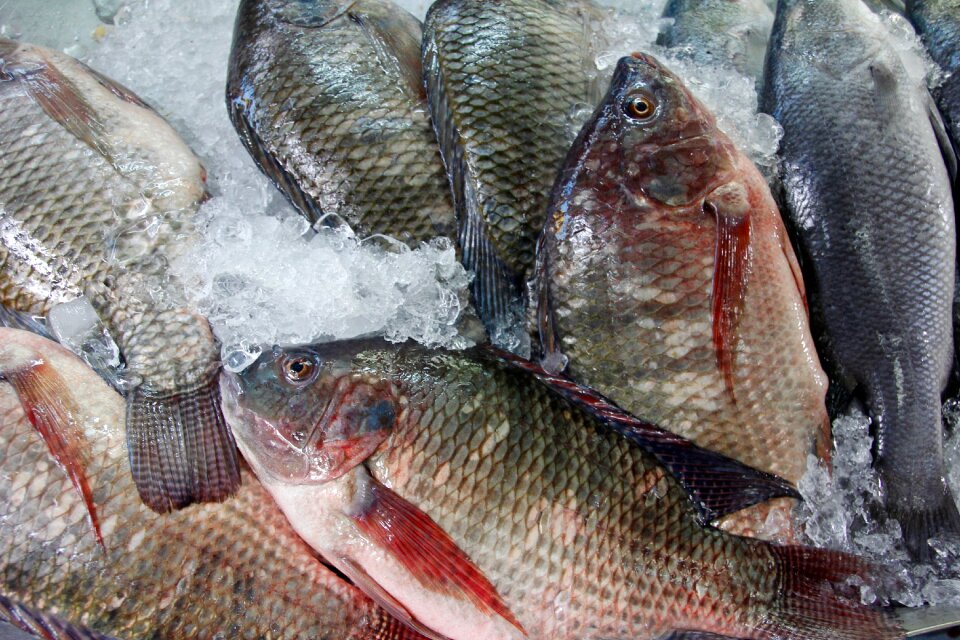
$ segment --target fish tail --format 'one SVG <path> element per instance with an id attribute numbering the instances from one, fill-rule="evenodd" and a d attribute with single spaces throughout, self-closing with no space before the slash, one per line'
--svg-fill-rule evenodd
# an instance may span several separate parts
<path id="1" fill-rule="evenodd" d="M 797 546 L 783 546 L 769 545 L 777 578 L 777 596 L 760 629 L 770 639 L 797 640 L 818 637 L 831 638 L 835 640 L 882 640 L 904 638 L 904 632 L 893 617 L 880 608 L 863 604 L 860 599 L 858 585 L 872 583 L 872 567 L 861 559 L 845 553 Z"/>
<path id="2" fill-rule="evenodd" d="M 944 482 L 944 488 L 939 500 L 935 500 L 933 504 L 918 505 L 911 507 L 892 504 L 888 505 L 888 514 L 899 522 L 905 546 L 914 558 L 921 562 L 929 562 L 933 560 L 933 550 L 929 544 L 929 539 L 960 539 L 960 517 L 955 498 Z"/>

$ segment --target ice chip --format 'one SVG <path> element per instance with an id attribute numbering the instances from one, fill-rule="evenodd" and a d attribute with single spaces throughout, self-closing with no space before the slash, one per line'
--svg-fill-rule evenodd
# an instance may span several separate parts
<path id="1" fill-rule="evenodd" d="M 47 314 L 47 322 L 53 336 L 63 345 L 75 353 L 109 382 L 119 389 L 124 386 L 119 348 L 86 297 L 81 296 L 71 301 L 54 305 Z"/>

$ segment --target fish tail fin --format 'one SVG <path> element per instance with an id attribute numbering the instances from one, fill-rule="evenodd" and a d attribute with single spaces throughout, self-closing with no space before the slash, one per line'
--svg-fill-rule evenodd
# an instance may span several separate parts
<path id="1" fill-rule="evenodd" d="M 156 394 L 139 387 L 128 396 L 127 423 L 128 447 L 131 469 L 142 501 L 153 510 L 162 513 L 180 509 L 196 502 L 220 502 L 230 496 L 240 484 L 239 466 L 234 439 L 222 416 L 218 376 L 214 373 L 208 381 L 192 389 L 170 394 Z"/>
<path id="2" fill-rule="evenodd" d="M 891 640 L 905 637 L 904 633 L 895 619 L 882 609 L 861 603 L 858 585 L 872 582 L 872 567 L 860 558 L 840 552 L 797 546 L 767 545 L 774 558 L 773 570 L 778 578 L 777 597 L 760 628 L 770 639 L 797 640 L 815 637 L 831 638 L 837 640 Z"/>
<path id="3" fill-rule="evenodd" d="M 960 516 L 954 496 L 948 487 L 944 486 L 942 497 L 931 506 L 925 505 L 912 508 L 888 505 L 888 514 L 899 522 L 905 546 L 914 558 L 921 562 L 929 562 L 933 560 L 933 550 L 928 543 L 930 539 L 941 538 L 960 539 Z"/>

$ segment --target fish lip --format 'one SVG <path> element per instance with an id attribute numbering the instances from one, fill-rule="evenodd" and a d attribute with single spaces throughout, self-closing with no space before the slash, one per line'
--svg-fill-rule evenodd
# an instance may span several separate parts
<path id="1" fill-rule="evenodd" d="M 643 52 L 633 52 L 629 57 L 637 60 L 651 67 L 656 68 L 660 68 L 659 61 L 651 55 Z"/>

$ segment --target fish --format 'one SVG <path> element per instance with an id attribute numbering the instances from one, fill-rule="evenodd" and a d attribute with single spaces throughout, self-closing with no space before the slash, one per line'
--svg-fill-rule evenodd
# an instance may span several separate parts
<path id="1" fill-rule="evenodd" d="M 960 514 L 944 477 L 941 395 L 952 367 L 952 311 L 956 250 L 954 205 L 942 147 L 935 132 L 941 123 L 923 78 L 913 78 L 896 50 L 881 19 L 860 3 L 843 0 L 780 0 L 769 53 L 761 107 L 785 129 L 780 149 L 785 210 L 809 275 L 821 349 L 833 386 L 864 402 L 876 431 L 874 461 L 883 489 L 883 512 L 899 522 L 906 548 L 918 561 L 931 558 L 928 538 L 960 535 Z"/>
<path id="2" fill-rule="evenodd" d="M 861 561 L 841 553 L 772 544 L 727 534 L 704 524 L 713 517 L 777 495 L 795 495 L 783 480 L 748 468 L 627 414 L 602 396 L 508 352 L 485 345 L 462 351 L 430 350 L 415 344 L 368 339 L 265 349 L 257 361 L 240 373 L 223 372 L 224 409 L 244 456 L 303 539 L 378 602 L 429 637 L 455 640 L 720 638 L 900 638 L 903 632 L 881 610 L 865 606 L 837 585 L 851 577 L 871 574 Z"/>
<path id="3" fill-rule="evenodd" d="M 198 207 L 206 195 L 204 167 L 168 123 L 130 90 L 67 55 L 30 44 L 0 38 L 0 307 L 9 325 L 46 330 L 41 318 L 62 306 L 80 301 L 91 307 L 117 343 L 125 366 L 119 378 L 127 396 L 127 438 L 132 472 L 142 500 L 155 511 L 166 512 L 199 502 L 223 500 L 239 485 L 239 466 L 235 445 L 219 409 L 219 345 L 206 320 L 178 299 L 179 283 L 168 273 L 168 265 L 199 233 L 195 226 Z"/>
<path id="4" fill-rule="evenodd" d="M 714 117 L 671 71 L 650 55 L 635 54 L 619 61 L 607 94 L 572 147 L 556 183 L 538 253 L 538 317 L 544 365 L 602 393 L 628 411 L 708 448 L 797 484 L 805 471 L 808 453 L 830 454 L 829 418 L 825 406 L 826 379 L 817 358 L 808 322 L 802 276 L 773 196 L 760 172 L 717 126 Z M 770 536 L 791 536 L 791 501 L 781 501 Z M 745 517 L 742 524 L 756 531 L 762 524 Z"/>
<path id="5" fill-rule="evenodd" d="M 13 601 L 0 595 L 0 640 L 27 640 L 38 638 L 45 640 L 113 640 L 107 636 L 98 633 L 82 626 L 72 624 L 53 614 L 43 612 Z"/>
<path id="6" fill-rule="evenodd" d="M 458 241 L 463 265 L 474 274 L 471 291 L 476 309 L 494 344 L 523 354 L 530 346 L 525 327 L 527 296 L 526 282 L 534 267 L 536 239 L 543 226 L 549 191 L 576 130 L 568 126 L 582 107 L 592 108 L 601 95 L 594 60 L 593 32 L 604 13 L 588 0 L 440 0 L 431 5 L 425 20 L 423 42 L 423 68 L 431 117 L 453 192 L 458 224 Z"/>
<path id="7" fill-rule="evenodd" d="M 350 638 L 360 640 L 422 640 L 323 564 L 312 550 L 299 539 L 262 485 L 244 467 L 242 487 L 230 498 L 162 516 L 142 505 L 130 475 L 124 440 L 125 403 L 121 396 L 71 353 L 45 338 L 14 329 L 0 330 L 0 619 L 42 622 L 52 610 L 62 622 L 118 638 L 207 638 L 222 637 L 295 638 Z M 101 522 L 102 540 L 96 538 L 85 503 L 33 424 L 38 417 L 32 397 L 17 390 L 19 381 L 30 376 L 43 380 L 40 387 L 70 418 L 58 424 L 58 435 L 76 451 Z"/>
<path id="8" fill-rule="evenodd" d="M 243 143 L 259 167 L 309 221 L 346 222 L 359 236 L 388 235 L 415 247 L 436 237 L 456 239 L 456 222 L 450 188 L 429 117 L 420 61 L 421 22 L 389 0 L 321 0 L 309 3 L 298 0 L 242 0 L 238 9 L 230 58 L 226 96 L 229 115 Z"/>
<path id="9" fill-rule="evenodd" d="M 657 44 L 670 48 L 682 48 L 685 54 L 699 64 L 715 64 L 731 65 L 743 75 L 758 80 L 762 78 L 767 45 L 773 23 L 773 12 L 763 0 L 669 0 L 662 16 L 671 20 L 658 35 Z"/>

